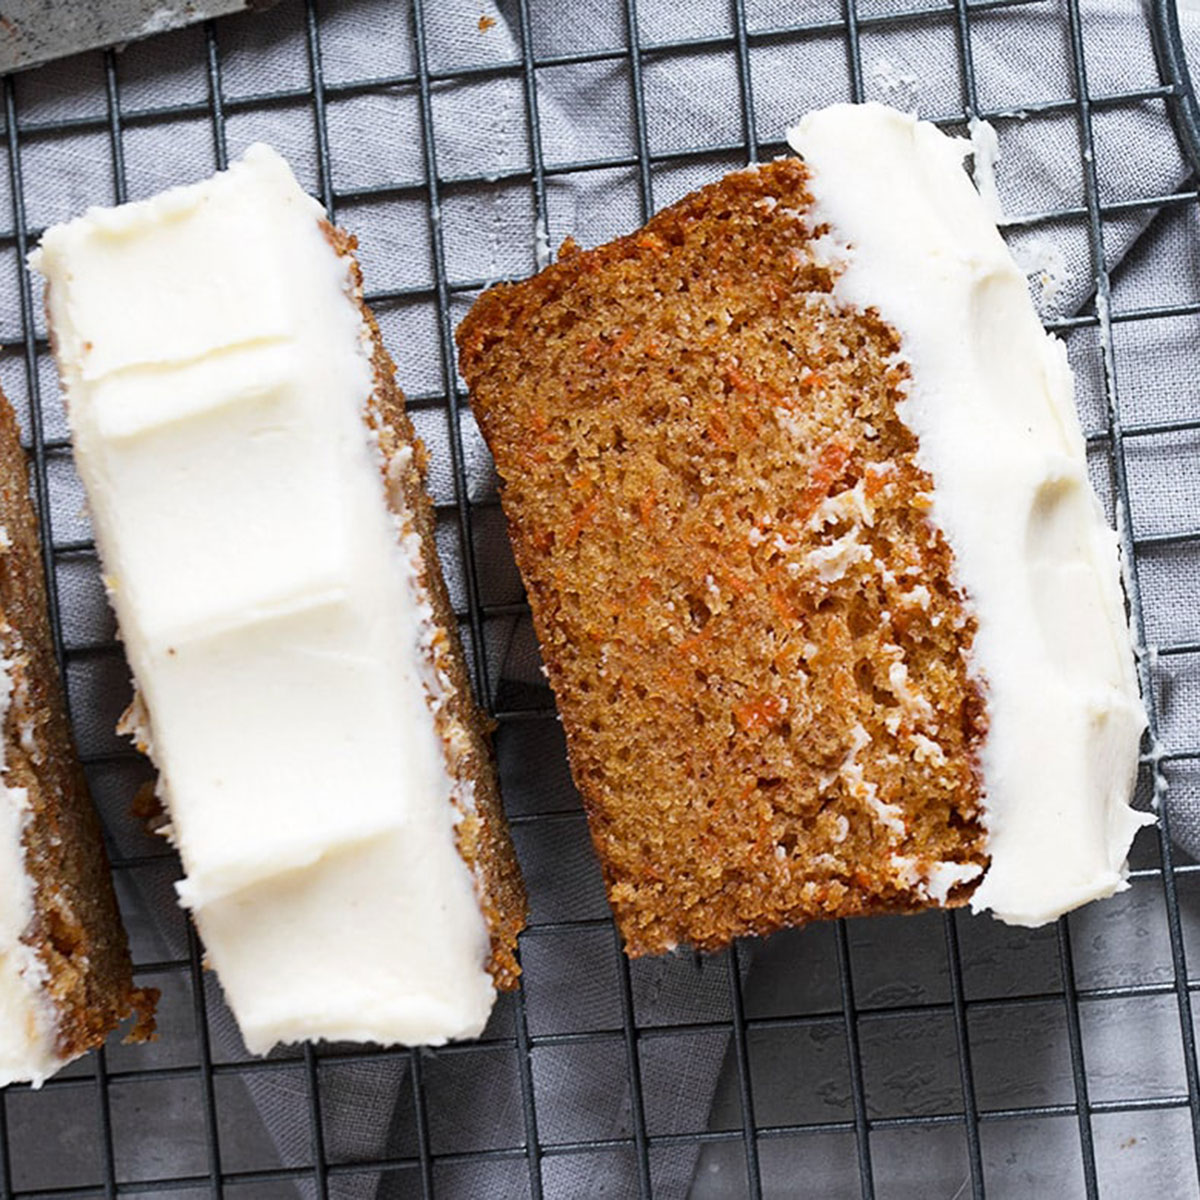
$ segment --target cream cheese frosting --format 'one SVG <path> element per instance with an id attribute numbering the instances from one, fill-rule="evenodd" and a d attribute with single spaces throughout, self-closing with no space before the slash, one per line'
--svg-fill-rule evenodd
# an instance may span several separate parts
<path id="1" fill-rule="evenodd" d="M 27 791 L 0 783 L 0 1088 L 15 1082 L 30 1082 L 37 1086 L 66 1063 L 56 1046 L 57 1019 L 54 1005 L 45 991 L 46 971 L 34 948 L 22 941 L 34 918 L 34 885 L 26 866 L 24 835 L 29 818 Z M 12 682 L 7 663 L 0 660 L 0 725 L 5 719 L 11 698 Z M 0 780 L 6 770 L 3 739 L 0 739 Z"/>
<path id="2" fill-rule="evenodd" d="M 895 109 L 869 104 L 838 105 L 810 114 L 788 133 L 789 144 L 810 166 L 814 225 L 829 227 L 824 249 L 839 269 L 834 300 L 862 310 L 874 309 L 899 332 L 910 377 L 899 415 L 919 439 L 918 462 L 935 480 L 932 514 L 954 553 L 956 578 L 978 619 L 971 669 L 983 686 L 990 725 L 981 757 L 989 865 L 971 903 L 1012 924 L 1035 926 L 1125 886 L 1128 849 L 1138 828 L 1154 819 L 1129 807 L 1145 725 L 1120 579 L 1117 542 L 1091 489 L 1065 346 L 1042 330 L 1020 272 L 962 164 L 971 145 Z M 956 880 L 944 870 L 926 882 L 931 897 L 942 900 Z"/>
<path id="3" fill-rule="evenodd" d="M 478 1035 L 493 1005 L 488 934 L 472 875 L 456 848 L 456 824 L 473 799 L 449 774 L 434 717 L 451 684 L 430 665 L 434 616 L 420 581 L 423 550 L 394 488 L 389 509 L 385 463 L 363 417 L 374 385 L 368 330 L 353 296 L 348 262 L 326 240 L 323 209 L 301 190 L 283 159 L 258 144 L 230 169 L 202 183 L 113 209 L 96 209 L 47 233 L 33 263 L 48 279 L 48 307 L 75 445 L 107 584 L 145 715 L 141 735 L 160 770 L 160 786 L 186 873 L 178 892 L 192 912 L 249 1049 L 263 1053 L 277 1042 L 321 1038 L 415 1044 Z"/>

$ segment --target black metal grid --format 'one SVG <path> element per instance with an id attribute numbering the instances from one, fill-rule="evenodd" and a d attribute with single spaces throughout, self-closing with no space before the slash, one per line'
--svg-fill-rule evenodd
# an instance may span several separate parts
<path id="1" fill-rule="evenodd" d="M 547 1159 L 616 1149 L 633 1153 L 637 1194 L 652 1195 L 652 1151 L 674 1144 L 741 1143 L 747 1193 L 763 1195 L 760 1149 L 770 1140 L 830 1132 L 853 1135 L 862 1197 L 888 1190 L 876 1171 L 871 1138 L 889 1130 L 962 1129 L 968 1172 L 962 1195 L 985 1196 L 983 1129 L 991 1123 L 1064 1117 L 1076 1121 L 1083 1192 L 1100 1196 L 1093 1123 L 1098 1114 L 1179 1109 L 1190 1119 L 1193 1150 L 1200 1163 L 1200 1092 L 1192 1002 L 1178 894 L 1180 882 L 1200 867 L 1178 860 L 1163 811 L 1151 862 L 1132 873 L 1137 885 L 1162 887 L 1172 978 L 1161 982 L 1084 989 L 1076 984 L 1071 924 L 1060 920 L 1056 930 L 1060 988 L 989 999 L 967 999 L 958 917 L 942 915 L 950 1001 L 866 1007 L 856 999 L 854 955 L 845 923 L 834 930 L 841 1008 L 789 1016 L 746 1016 L 737 946 L 727 957 L 730 1020 L 639 1025 L 628 963 L 613 932 L 622 1025 L 604 1033 L 531 1034 L 522 991 L 512 1006 L 512 1032 L 485 1044 L 515 1057 L 524 1135 L 512 1146 L 434 1154 L 425 1095 L 425 1071 L 432 1060 L 477 1052 L 475 1043 L 428 1052 L 298 1050 L 286 1058 L 234 1063 L 213 1061 L 198 941 L 190 931 L 186 958 L 136 964 L 141 977 L 181 972 L 191 983 L 199 1059 L 194 1065 L 111 1070 L 103 1050 L 86 1067 L 48 1082 L 44 1095 L 79 1089 L 94 1094 L 99 1171 L 93 1183 L 17 1191 L 7 1108 L 21 1087 L 0 1095 L 0 1200 L 27 1196 L 252 1195 L 271 1184 L 299 1181 L 320 1198 L 332 1194 L 338 1177 L 380 1170 L 414 1179 L 413 1194 L 434 1195 L 437 1164 L 525 1160 L 529 1196 L 549 1195 L 542 1170 Z M 1102 201 L 1095 168 L 1094 113 L 1153 101 L 1184 111 L 1186 68 L 1166 0 L 1157 6 L 1163 83 L 1114 94 L 1094 95 L 1088 87 L 1083 0 L 1063 0 L 1074 70 L 1072 97 L 997 111 L 982 107 L 976 85 L 970 27 L 976 14 L 1029 0 L 952 0 L 882 15 L 859 14 L 855 0 L 846 0 L 841 18 L 750 31 L 743 0 L 731 0 L 731 34 L 651 44 L 639 38 L 637 0 L 624 0 L 626 44 L 549 58 L 535 54 L 529 0 L 513 3 L 521 57 L 511 62 L 441 71 L 430 68 L 424 0 L 412 0 L 415 73 L 334 83 L 322 76 L 320 3 L 308 0 L 304 7 L 309 85 L 229 98 L 222 91 L 221 25 L 204 28 L 209 96 L 201 102 L 135 109 L 121 105 L 120 59 L 104 52 L 105 115 L 38 121 L 21 119 L 21 77 L 3 80 L 7 164 L 12 194 L 12 225 L 0 238 L 23 258 L 41 231 L 29 227 L 22 183 L 22 150 L 29 140 L 87 130 L 108 132 L 114 189 L 98 203 L 126 199 L 125 130 L 189 116 L 209 119 L 217 166 L 227 165 L 226 118 L 233 113 L 297 102 L 311 104 L 320 167 L 319 196 L 333 215 L 349 201 L 412 195 L 428 204 L 434 285 L 373 293 L 371 303 L 431 301 L 438 315 L 442 389 L 412 397 L 412 407 L 445 411 L 455 493 L 440 509 L 456 523 L 466 585 L 465 625 L 478 693 L 489 696 L 486 620 L 523 612 L 522 605 L 486 605 L 481 592 L 473 532 L 483 502 L 468 496 L 460 418 L 466 407 L 454 370 L 452 302 L 485 281 L 450 281 L 438 212 L 445 188 L 465 184 L 517 183 L 529 186 L 540 228 L 547 220 L 547 181 L 552 175 L 621 167 L 635 170 L 643 217 L 655 209 L 655 166 L 734 152 L 753 162 L 784 149 L 758 140 L 750 56 L 755 45 L 827 35 L 844 40 L 853 98 L 865 97 L 860 35 L 866 30 L 920 25 L 935 16 L 954 18 L 965 105 L 936 119 L 954 127 L 974 117 L 1001 122 L 1035 113 L 1070 113 L 1079 121 L 1085 204 L 1022 217 L 1023 226 L 1080 218 L 1087 224 L 1096 301 L 1089 311 L 1051 323 L 1056 331 L 1095 328 L 1102 354 L 1106 418 L 1087 441 L 1108 451 L 1137 634 L 1146 641 L 1139 585 L 1139 553 L 1155 546 L 1200 542 L 1200 527 L 1136 537 L 1125 447 L 1135 439 L 1200 430 L 1200 418 L 1135 424 L 1123 422 L 1112 330 L 1121 323 L 1200 314 L 1200 302 L 1114 310 L 1104 255 L 1105 220 L 1129 212 L 1195 204 L 1200 196 L 1191 184 L 1170 194 L 1130 200 Z M 1174 998 L 1187 1091 L 1145 1098 L 1091 1100 L 1080 1003 L 1156 996 Z M 972 1059 L 971 1018 L 988 1010 L 1017 1010 L 1046 1004 L 1063 1006 L 1073 1097 L 1064 1102 L 1003 1108 L 980 1105 Z M 632 92 L 635 153 L 549 166 L 542 157 L 536 73 L 548 67 L 607 61 L 627 63 Z M 842 1025 L 851 1101 L 846 1119 L 768 1124 L 756 1118 L 749 1039 L 761 1031 L 832 1023 Z M 642 86 L 645 61 L 695 51 L 727 51 L 736 63 L 744 138 L 732 144 L 652 154 Z M 961 1103 L 956 1111 L 912 1116 L 872 1115 L 860 1041 L 865 1022 L 945 1015 L 953 1022 Z M 389 1160 L 337 1162 L 326 1156 L 321 1095 L 323 1068 L 386 1058 L 406 1056 L 413 1100 L 416 1153 Z M 640 1059 L 652 1039 L 709 1031 L 728 1033 L 741 1117 L 736 1127 L 683 1134 L 654 1133 L 647 1122 Z M 513 76 L 523 81 L 531 166 L 493 176 L 446 176 L 439 170 L 431 88 L 440 81 Z M 530 1056 L 535 1047 L 564 1046 L 612 1037 L 622 1046 L 630 1089 L 630 1131 L 627 1136 L 554 1141 L 544 1138 Z M 326 113 L 328 99 L 416 86 L 425 178 L 421 183 L 338 191 L 333 184 Z M 217 1087 L 224 1076 L 299 1068 L 308 1080 L 312 1161 L 260 1170 L 231 1170 L 222 1163 Z M 198 1078 L 206 1168 L 183 1176 L 128 1180 L 118 1170 L 111 1107 L 114 1090 L 140 1081 Z M 37 334 L 30 281 L 20 275 L 22 341 L 5 349 L 23 354 L 29 401 L 28 429 L 57 655 L 64 670 L 77 656 L 119 652 L 114 645 L 71 647 L 64 636 L 55 583 L 62 562 L 91 550 L 89 542 L 56 540 L 51 526 L 48 464 L 70 448 L 44 431 L 38 365 L 46 344 Z M 525 938 L 612 927 L 606 917 L 535 923 Z M 553 717 L 549 704 L 493 712 L 501 727 Z M 1200 747 L 1147 756 L 1146 771 L 1156 777 L 1171 763 L 1200 760 Z M 1156 744 L 1158 703 L 1148 655 L 1139 666 Z M 1200 642 L 1158 646 L 1159 656 L 1200 654 Z M 139 870 L 152 856 L 116 857 L 117 874 Z M 573 816 L 573 810 L 515 818 L 516 826 Z M 89 756 L 88 766 L 103 766 L 113 755 Z M 1190 146 L 1186 112 L 1181 137 Z"/>

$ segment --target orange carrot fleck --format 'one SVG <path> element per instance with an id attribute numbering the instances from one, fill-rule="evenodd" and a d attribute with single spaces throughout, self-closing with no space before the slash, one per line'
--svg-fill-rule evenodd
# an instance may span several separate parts
<path id="1" fill-rule="evenodd" d="M 719 413 L 714 412 L 710 417 L 707 430 L 710 439 L 719 446 L 724 447 L 729 445 L 727 430 Z"/>
<path id="2" fill-rule="evenodd" d="M 731 365 L 725 368 L 725 376 L 728 383 L 738 391 L 749 392 L 756 390 L 756 385 L 754 380 L 744 374 L 738 367 Z"/>
<path id="3" fill-rule="evenodd" d="M 724 581 L 729 588 L 735 595 L 744 596 L 748 594 L 752 588 L 752 583 L 746 580 L 740 576 L 730 571 L 723 572 Z"/>
<path id="4" fill-rule="evenodd" d="M 643 525 L 649 525 L 657 502 L 657 492 L 653 489 L 641 497 L 639 503 L 639 515 Z"/>
<path id="5" fill-rule="evenodd" d="M 831 441 L 824 446 L 820 455 L 820 466 L 830 474 L 830 481 L 843 471 L 850 458 L 850 449 L 843 443 L 836 441 Z"/>
<path id="6" fill-rule="evenodd" d="M 885 464 L 883 469 L 867 471 L 864 478 L 864 493 L 867 498 L 872 498 L 876 495 L 885 487 L 894 480 L 894 467 L 890 464 Z"/>
<path id="7" fill-rule="evenodd" d="M 594 516 L 598 505 L 597 497 L 587 500 L 578 512 L 571 526 L 564 537 L 563 544 L 568 547 L 573 547 L 578 541 L 584 529 Z"/>
<path id="8" fill-rule="evenodd" d="M 690 680 L 688 675 L 680 671 L 664 668 L 657 673 L 660 680 L 668 690 L 679 693 L 689 686 Z"/>
<path id="9" fill-rule="evenodd" d="M 779 696 L 769 695 L 737 707 L 733 712 L 737 722 L 746 733 L 755 733 L 765 731 L 783 714 L 783 702 Z"/>
<path id="10" fill-rule="evenodd" d="M 798 516 L 801 521 L 806 520 L 827 495 L 832 484 L 844 470 L 850 458 L 850 451 L 843 443 L 832 441 L 824 446 L 818 456 L 817 465 L 813 468 Z"/>
<path id="11" fill-rule="evenodd" d="M 782 591 L 773 591 L 768 595 L 771 606 L 782 621 L 790 623 L 795 621 L 798 614 Z"/>
<path id="12" fill-rule="evenodd" d="M 615 354 L 624 350 L 634 338 L 636 331 L 632 328 L 626 328 L 621 331 L 610 346 L 610 351 Z"/>
<path id="13" fill-rule="evenodd" d="M 711 619 L 700 631 L 680 642 L 677 649 L 682 655 L 691 655 L 710 637 L 713 631 L 713 623 Z"/>
<path id="14" fill-rule="evenodd" d="M 770 841 L 772 832 L 772 826 L 769 809 L 760 808 L 758 815 L 758 825 L 755 846 L 756 853 L 761 855 L 766 849 Z"/>

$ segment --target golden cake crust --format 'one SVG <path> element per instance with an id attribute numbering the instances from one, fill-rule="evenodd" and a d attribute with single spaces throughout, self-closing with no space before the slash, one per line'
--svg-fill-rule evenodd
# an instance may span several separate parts
<path id="1" fill-rule="evenodd" d="M 27 866 L 34 885 L 35 919 L 24 940 L 35 949 L 47 973 L 46 991 L 57 1011 L 58 1053 L 68 1059 L 100 1045 L 121 1021 L 134 1014 L 139 1020 L 132 1036 L 141 1041 L 153 1034 L 156 990 L 133 987 L 130 957 L 115 898 L 101 830 L 74 747 L 53 650 L 36 518 L 29 495 L 27 465 L 14 413 L 6 398 L 0 395 L 0 523 L 8 536 L 0 554 L 0 638 L 12 681 L 12 694 L 4 726 L 6 785 L 27 791 L 31 813 L 25 836 Z"/>
<path id="2" fill-rule="evenodd" d="M 814 250 L 806 166 L 790 158 L 728 176 L 659 214 L 636 233 L 586 253 L 567 243 L 558 261 L 527 282 L 485 291 L 458 330 L 461 369 L 483 434 L 495 457 L 515 552 L 615 914 L 631 954 L 659 952 L 681 943 L 714 950 L 735 936 L 825 917 L 929 907 L 936 865 L 949 862 L 977 875 L 987 865 L 977 757 L 987 724 L 982 695 L 968 665 L 975 621 L 954 582 L 950 550 L 929 517 L 933 482 L 916 462 L 917 441 L 896 414 L 908 382 L 898 335 L 873 312 L 849 311 L 833 301 L 834 272 Z M 944 899 L 962 904 L 974 885 L 958 885 Z"/>
<path id="3" fill-rule="evenodd" d="M 423 572 L 418 584 L 428 596 L 437 625 L 433 650 L 433 669 L 450 683 L 447 702 L 436 713 L 448 771 L 455 780 L 469 785 L 474 798 L 474 812 L 463 812 L 457 827 L 458 850 L 475 878 L 491 941 L 490 972 L 498 989 L 515 989 L 521 969 L 516 956 L 518 936 L 528 919 L 526 893 L 499 794 L 487 716 L 475 704 L 453 609 L 439 564 L 436 542 L 436 515 L 425 485 L 427 454 L 405 410 L 403 393 L 395 379 L 395 365 L 386 350 L 375 318 L 363 301 L 361 272 L 354 256 L 356 239 L 328 223 L 324 229 L 335 250 L 350 261 L 355 294 L 371 336 L 375 385 L 367 421 L 378 437 L 392 509 L 401 520 L 410 515 L 421 541 Z M 390 489 L 398 489 L 398 503 Z"/>

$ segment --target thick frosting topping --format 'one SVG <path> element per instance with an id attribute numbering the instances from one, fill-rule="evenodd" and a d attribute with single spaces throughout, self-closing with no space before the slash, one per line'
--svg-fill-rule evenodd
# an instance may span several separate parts
<path id="1" fill-rule="evenodd" d="M 17 1081 L 39 1084 L 65 1064 L 56 1047 L 56 1017 L 53 1005 L 45 991 L 46 972 L 35 950 L 21 940 L 34 918 L 34 884 L 27 871 L 23 838 L 29 815 L 27 791 L 0 783 L 0 1088 Z M 7 664 L 0 659 L 0 725 L 5 719 L 13 686 Z M 0 778 L 5 771 L 4 744 L 0 738 Z"/>
<path id="2" fill-rule="evenodd" d="M 1043 332 L 1023 277 L 962 165 L 971 147 L 910 116 L 877 104 L 833 106 L 806 116 L 787 138 L 811 169 L 814 224 L 828 226 L 830 256 L 840 267 L 835 299 L 861 309 L 873 308 L 899 332 L 911 380 L 899 415 L 919 438 L 918 461 L 935 479 L 933 518 L 953 549 L 957 577 L 979 622 L 971 667 L 984 686 L 990 726 L 981 759 L 990 864 L 971 902 L 1013 924 L 1036 925 L 1124 887 L 1128 849 L 1137 828 L 1154 819 L 1129 808 L 1144 721 L 1119 575 L 1117 542 L 1091 489 L 1065 346 Z"/>
<path id="3" fill-rule="evenodd" d="M 434 617 L 419 582 L 422 547 L 409 522 L 388 509 L 382 458 L 363 418 L 373 384 L 367 329 L 351 294 L 348 262 L 334 252 L 321 225 L 324 216 L 275 152 L 259 144 L 228 171 L 200 184 L 111 210 L 95 210 L 46 234 L 35 264 L 49 280 L 48 302 L 76 448 L 109 589 L 147 719 L 140 731 L 154 758 L 187 878 L 180 886 L 251 1051 L 264 1051 L 277 1041 L 324 1038 L 419 1043 L 478 1034 L 493 1005 L 487 931 L 470 872 L 456 849 L 455 820 L 472 800 L 449 776 L 434 717 L 449 685 L 429 664 Z"/>

